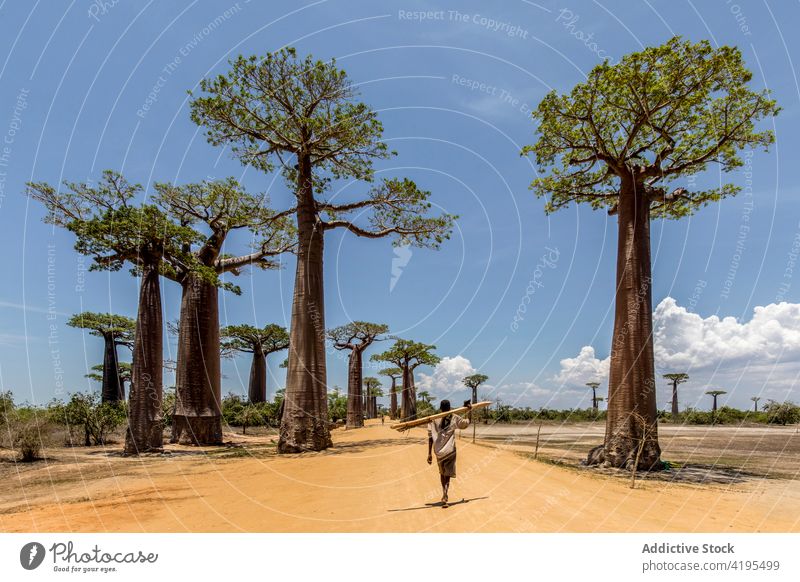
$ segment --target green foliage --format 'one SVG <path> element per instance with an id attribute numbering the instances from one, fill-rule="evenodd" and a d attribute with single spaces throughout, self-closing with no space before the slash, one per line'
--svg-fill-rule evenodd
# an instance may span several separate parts
<path id="1" fill-rule="evenodd" d="M 328 417 L 331 422 L 345 421 L 347 417 L 347 395 L 342 393 L 339 389 L 335 389 L 328 393 Z"/>
<path id="2" fill-rule="evenodd" d="M 120 381 L 127 383 L 131 381 L 132 373 L 132 367 L 131 363 L 125 362 L 119 362 L 118 367 L 118 373 Z M 83 376 L 94 381 L 102 382 L 103 364 L 99 364 L 92 367 L 92 372 Z"/>
<path id="3" fill-rule="evenodd" d="M 275 402 L 268 402 L 253 404 L 248 402 L 237 394 L 229 393 L 222 400 L 222 412 L 223 420 L 230 426 L 252 427 L 265 426 L 269 426 L 274 427 L 278 425 L 278 416 L 281 399 L 276 397 Z"/>
<path id="4" fill-rule="evenodd" d="M 327 331 L 326 335 L 333 344 L 334 348 L 341 350 L 348 349 L 352 350 L 360 346 L 365 346 L 369 345 L 381 335 L 387 333 L 389 329 L 387 325 L 360 321 L 354 321 L 345 325 L 333 328 Z"/>
<path id="5" fill-rule="evenodd" d="M 394 364 L 401 369 L 407 366 L 412 370 L 420 365 L 434 366 L 440 362 L 441 358 L 433 353 L 436 348 L 436 346 L 399 338 L 396 338 L 396 342 L 391 348 L 380 354 L 375 354 L 371 356 L 371 361 L 378 361 L 389 362 Z"/>
<path id="6" fill-rule="evenodd" d="M 382 137 L 383 128 L 374 110 L 357 100 L 357 92 L 350 83 L 345 72 L 337 67 L 335 61 L 315 61 L 310 55 L 301 60 L 293 48 L 285 48 L 263 56 L 240 56 L 230 62 L 228 74 L 200 81 L 201 95 L 193 98 L 190 105 L 192 121 L 206 128 L 206 137 L 211 144 L 228 146 L 241 163 L 269 172 L 278 163 L 286 180 L 293 188 L 298 186 L 298 159 L 309 161 L 314 193 L 325 192 L 332 181 L 342 179 L 372 181 L 374 177 L 373 161 L 391 156 Z M 335 204 L 325 200 L 318 200 L 315 211 L 324 229 L 345 228 L 358 235 L 371 238 L 396 235 L 395 243 L 437 248 L 450 235 L 455 217 L 451 215 L 430 216 L 429 192 L 420 190 L 412 181 L 405 179 L 386 179 L 358 201 Z M 347 217 L 354 214 L 365 222 L 358 225 Z"/>
<path id="7" fill-rule="evenodd" d="M 162 420 L 164 427 L 172 426 L 173 419 L 173 415 L 176 405 L 177 398 L 176 393 L 176 387 L 170 387 L 164 391 L 162 398 Z"/>
<path id="8" fill-rule="evenodd" d="M 706 41 L 694 43 L 675 37 L 662 45 L 627 55 L 614 65 L 607 61 L 593 69 L 585 82 L 577 84 L 568 95 L 553 90 L 543 99 L 533 114 L 540 137 L 536 144 L 523 148 L 523 154 L 535 153 L 541 176 L 533 181 L 532 188 L 538 197 L 547 197 L 546 211 L 552 212 L 575 202 L 588 202 L 593 208 L 614 210 L 618 197 L 618 180 L 633 179 L 650 198 L 652 216 L 680 218 L 711 202 L 738 192 L 739 186 L 724 184 L 713 190 L 691 192 L 682 187 L 668 193 L 671 184 L 687 176 L 706 170 L 709 163 L 717 163 L 722 172 L 728 172 L 743 165 L 738 152 L 745 147 L 766 149 L 775 139 L 771 130 L 756 131 L 755 123 L 778 114 L 779 109 L 767 90 L 755 91 L 748 88 L 753 74 L 745 68 L 740 49 L 725 46 L 714 48 Z"/>
<path id="9" fill-rule="evenodd" d="M 467 388 L 473 389 L 478 387 L 490 378 L 486 375 L 477 373 L 463 378 L 462 381 Z"/>
<path id="10" fill-rule="evenodd" d="M 107 313 L 84 312 L 73 315 L 67 322 L 68 326 L 90 330 L 90 334 L 101 337 L 108 335 L 112 335 L 116 343 L 130 347 L 132 347 L 134 338 L 135 328 L 135 320 L 125 316 Z"/>
<path id="11" fill-rule="evenodd" d="M 289 333 L 285 328 L 275 324 L 269 324 L 262 328 L 258 328 L 247 324 L 222 327 L 220 333 L 222 340 L 222 353 L 229 353 L 235 351 L 251 353 L 258 351 L 266 355 L 289 348 Z"/>
<path id="12" fill-rule="evenodd" d="M 24 421 L 14 421 L 8 428 L 12 435 L 12 447 L 18 455 L 20 462 L 32 462 L 41 458 L 41 454 L 49 435 L 49 428 L 46 423 L 38 419 Z"/>
<path id="13" fill-rule="evenodd" d="M 800 406 L 788 401 L 780 402 L 773 400 L 769 400 L 763 407 L 769 423 L 783 425 L 800 423 Z"/>
<path id="14" fill-rule="evenodd" d="M 279 213 L 270 208 L 268 195 L 251 195 L 233 178 L 180 185 L 168 183 L 155 183 L 155 201 L 173 220 L 182 225 L 197 228 L 202 225 L 208 234 L 200 234 L 191 255 L 196 259 L 192 269 L 208 281 L 239 295 L 240 289 L 232 284 L 223 282 L 218 278 L 219 273 L 230 272 L 238 276 L 244 267 L 252 265 L 265 269 L 277 269 L 280 265 L 273 257 L 292 249 L 296 242 L 296 228 L 286 213 Z M 239 256 L 222 255 L 222 247 L 230 233 L 238 230 L 246 230 L 253 234 L 252 253 Z"/>
<path id="15" fill-rule="evenodd" d="M 374 377 L 364 377 L 363 381 L 365 393 L 368 396 L 372 396 L 381 397 L 385 395 L 381 387 L 381 383 L 379 379 Z"/>
<path id="16" fill-rule="evenodd" d="M 81 436 L 85 446 L 106 444 L 108 435 L 126 422 L 126 406 L 123 402 L 113 403 L 102 403 L 98 393 L 79 393 L 72 394 L 67 404 L 57 401 L 52 401 L 48 407 L 48 414 L 51 421 L 67 427 L 71 442 L 76 442 Z"/>
<path id="17" fill-rule="evenodd" d="M 431 403 L 426 400 L 417 400 L 417 418 L 427 417 L 440 411 L 431 404 Z"/>
<path id="18" fill-rule="evenodd" d="M 119 173 L 107 169 L 97 187 L 85 184 L 64 182 L 64 191 L 58 191 L 47 183 L 27 183 L 27 195 L 43 203 L 48 212 L 45 222 L 66 228 L 77 236 L 75 248 L 79 253 L 93 257 L 94 261 L 89 270 L 119 270 L 126 261 L 134 265 L 135 270 L 147 264 L 158 264 L 162 275 L 175 279 L 179 269 L 195 264 L 194 257 L 185 251 L 199 238 L 199 234 L 190 227 L 175 224 L 161 209 L 151 204 L 133 205 L 134 199 L 143 192 L 141 185 L 131 184 Z"/>
<path id="19" fill-rule="evenodd" d="M 11 391 L 0 392 L 0 428 L 1 428 L 14 418 L 15 408 L 15 404 L 13 399 L 13 395 Z"/>

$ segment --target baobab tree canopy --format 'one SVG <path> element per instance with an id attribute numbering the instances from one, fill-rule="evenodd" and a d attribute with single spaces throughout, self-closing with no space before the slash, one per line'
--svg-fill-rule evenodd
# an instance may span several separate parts
<path id="1" fill-rule="evenodd" d="M 489 379 L 487 375 L 477 373 L 464 377 L 462 380 L 465 386 L 471 390 L 471 401 L 474 405 L 478 400 L 477 390 L 480 385 L 484 383 Z"/>
<path id="2" fill-rule="evenodd" d="M 545 211 L 552 212 L 575 202 L 587 202 L 597 209 L 618 210 L 620 179 L 634 178 L 649 202 L 651 216 L 680 218 L 711 202 L 736 193 L 740 188 L 730 183 L 710 190 L 690 191 L 685 188 L 670 189 L 671 184 L 688 175 L 703 171 L 713 162 L 725 173 L 743 164 L 738 152 L 744 148 L 766 147 L 774 141 L 772 130 L 756 130 L 756 122 L 777 114 L 779 109 L 767 90 L 755 91 L 748 88 L 753 75 L 744 65 L 740 49 L 726 46 L 713 48 L 708 41 L 692 43 L 675 36 L 665 44 L 627 55 L 617 64 L 604 63 L 592 69 L 586 81 L 575 86 L 569 94 L 549 92 L 532 115 L 539 124 L 540 139 L 535 145 L 524 148 L 523 153 L 533 152 L 540 167 L 547 174 L 533 181 L 532 188 L 537 195 L 548 198 Z"/>
<path id="3" fill-rule="evenodd" d="M 604 462 L 617 467 L 631 466 L 636 458 L 642 469 L 661 467 L 657 428 L 652 323 L 652 288 L 649 222 L 651 217 L 680 218 L 713 201 L 735 194 L 740 188 L 730 183 L 706 190 L 674 187 L 676 182 L 716 164 L 723 173 L 742 166 L 738 151 L 744 148 L 767 147 L 775 140 L 771 130 L 758 131 L 756 123 L 779 112 L 767 90 L 755 91 L 747 87 L 753 76 L 744 66 L 740 50 L 728 47 L 713 48 L 706 40 L 695 44 L 675 37 L 664 44 L 626 55 L 617 64 L 604 63 L 591 70 L 586 81 L 575 86 L 569 94 L 549 93 L 532 114 L 538 125 L 539 138 L 535 145 L 523 148 L 523 154 L 534 153 L 541 173 L 531 184 L 537 196 L 546 198 L 545 211 L 549 213 L 578 202 L 618 215 L 618 234 L 615 319 L 611 353 L 607 424 L 602 454 L 590 453 L 591 462 Z M 644 418 L 648 427 L 636 420 Z"/>
<path id="4" fill-rule="evenodd" d="M 362 392 L 362 383 L 363 371 L 362 358 L 364 350 L 370 346 L 379 336 L 388 332 L 388 326 L 384 324 L 379 324 L 361 321 L 356 321 L 331 329 L 327 334 L 335 349 L 340 350 L 349 350 L 348 367 L 347 408 L 347 428 L 357 428 L 363 426 L 364 414 Z"/>
<path id="5" fill-rule="evenodd" d="M 107 313 L 82 312 L 72 316 L 67 322 L 68 326 L 85 329 L 89 330 L 90 334 L 100 337 L 112 336 L 117 344 L 132 347 L 135 329 L 135 320 L 125 316 Z"/>
<path id="6" fill-rule="evenodd" d="M 268 354 L 287 349 L 289 344 L 289 335 L 287 329 L 277 324 L 268 324 L 262 328 L 246 324 L 234 325 L 223 327 L 221 331 L 223 351 L 237 351 L 249 353 L 260 352 L 264 354 Z"/>
<path id="7" fill-rule="evenodd" d="M 356 199 L 339 202 L 323 196 L 333 181 L 347 179 L 373 181 L 373 161 L 392 156 L 382 138 L 382 126 L 372 108 L 356 100 L 357 94 L 344 71 L 337 68 L 335 61 L 316 61 L 310 56 L 300 60 L 293 48 L 285 48 L 262 57 L 242 55 L 231 61 L 229 73 L 200 81 L 201 95 L 191 101 L 191 119 L 205 128 L 209 143 L 228 146 L 241 163 L 269 172 L 277 165 L 296 195 L 292 212 L 296 215 L 298 232 L 297 257 L 285 406 L 277 449 L 282 453 L 326 449 L 331 443 L 327 419 L 327 375 L 325 352 L 324 272 L 323 268 L 324 232 L 340 227 L 365 238 L 395 237 L 395 242 L 436 248 L 449 236 L 455 217 L 447 214 L 430 216 L 429 193 L 420 189 L 409 179 L 387 178 Z"/>
<path id="8" fill-rule="evenodd" d="M 285 328 L 276 324 L 268 324 L 262 328 L 259 328 L 246 324 L 223 327 L 220 331 L 222 340 L 221 345 L 221 352 L 226 355 L 236 352 L 252 353 L 252 359 L 248 389 L 249 402 L 258 403 L 266 401 L 267 381 L 266 356 L 272 353 L 288 349 L 289 345 L 289 333 Z"/>
<path id="9" fill-rule="evenodd" d="M 188 250 L 200 236 L 192 227 L 176 224 L 159 208 L 150 204 L 137 204 L 135 197 L 143 191 L 140 185 L 130 183 L 118 172 L 106 171 L 97 186 L 65 182 L 63 193 L 45 183 L 28 183 L 27 194 L 43 203 L 48 212 L 45 221 L 68 229 L 77 236 L 76 251 L 94 258 L 90 269 L 120 270 L 126 262 L 133 264 L 133 273 L 141 276 L 133 351 L 132 376 L 129 398 L 129 421 L 125 447 L 126 453 L 137 453 L 161 448 L 163 429 L 161 416 L 163 344 L 163 325 L 159 276 L 163 275 L 174 279 L 181 268 L 195 262 Z"/>
<path id="10" fill-rule="evenodd" d="M 375 354 L 370 358 L 375 361 L 391 362 L 402 370 L 402 386 L 401 417 L 405 420 L 411 420 L 416 418 L 416 392 L 413 373 L 415 369 L 421 365 L 436 366 L 442 359 L 433 352 L 437 346 L 400 338 L 397 338 L 394 345 L 383 353 Z"/>
<path id="11" fill-rule="evenodd" d="M 177 223 L 195 227 L 201 235 L 196 244 L 186 249 L 192 262 L 178 269 L 174 278 L 182 286 L 176 377 L 177 404 L 173 416 L 173 440 L 196 444 L 218 444 L 222 442 L 220 346 L 218 303 L 218 287 L 240 293 L 239 287 L 221 279 L 224 273 L 238 275 L 246 266 L 253 265 L 265 269 L 278 267 L 274 257 L 293 248 L 295 244 L 295 230 L 290 218 L 291 212 L 276 212 L 271 209 L 267 196 L 249 194 L 232 178 L 179 185 L 167 183 L 155 184 L 156 200 Z M 252 236 L 251 249 L 238 256 L 230 256 L 222 252 L 230 233 L 244 229 Z M 257 388 L 259 395 L 265 388 L 265 375 L 258 373 L 264 380 Z"/>
<path id="12" fill-rule="evenodd" d="M 104 313 L 83 312 L 73 315 L 67 322 L 68 326 L 90 330 L 90 334 L 103 338 L 104 342 L 104 355 L 103 364 L 99 367 L 102 373 L 99 379 L 92 375 L 92 379 L 97 379 L 101 382 L 101 396 L 102 402 L 114 402 L 124 399 L 124 381 L 122 377 L 116 348 L 119 344 L 133 349 L 136 321 L 130 318 L 114 314 Z"/>

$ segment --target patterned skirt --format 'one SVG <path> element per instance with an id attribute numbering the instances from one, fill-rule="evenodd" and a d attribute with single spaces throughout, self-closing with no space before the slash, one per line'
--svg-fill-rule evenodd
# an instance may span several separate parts
<path id="1" fill-rule="evenodd" d="M 444 458 L 438 459 L 437 457 L 437 461 L 440 474 L 442 476 L 453 478 L 457 477 L 456 476 L 456 451 L 453 451 L 453 453 Z"/>

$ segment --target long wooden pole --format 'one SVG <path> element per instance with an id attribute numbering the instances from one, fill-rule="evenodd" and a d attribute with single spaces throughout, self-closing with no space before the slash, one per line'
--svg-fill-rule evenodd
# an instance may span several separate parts
<path id="1" fill-rule="evenodd" d="M 462 413 L 471 409 L 467 407 L 460 407 L 446 412 L 442 412 L 418 419 L 395 424 L 390 427 L 391 428 L 399 431 L 403 431 L 415 427 L 424 425 L 434 420 L 456 413 Z M 489 401 L 474 403 L 470 408 L 473 410 L 484 408 L 493 404 Z"/>

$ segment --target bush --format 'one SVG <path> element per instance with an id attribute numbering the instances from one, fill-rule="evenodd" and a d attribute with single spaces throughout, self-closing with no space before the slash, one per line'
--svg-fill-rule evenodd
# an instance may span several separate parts
<path id="1" fill-rule="evenodd" d="M 793 403 L 788 401 L 784 402 L 778 402 L 773 400 L 769 400 L 764 406 L 764 410 L 766 414 L 768 422 L 772 424 L 779 424 L 783 425 L 800 423 L 800 407 Z"/>
<path id="2" fill-rule="evenodd" d="M 65 404 L 59 401 L 53 401 L 48 407 L 48 413 L 52 421 L 67 427 L 70 442 L 74 444 L 77 439 L 74 433 L 78 432 L 78 438 L 82 435 L 85 446 L 106 444 L 108 434 L 123 424 L 126 420 L 126 405 L 122 403 L 101 403 L 98 393 L 77 393 L 72 395 L 69 401 Z"/>
<path id="3" fill-rule="evenodd" d="M 44 443 L 49 432 L 48 428 L 46 424 L 38 421 L 28 421 L 24 422 L 12 422 L 9 426 L 12 436 L 12 444 L 13 448 L 19 456 L 20 462 L 32 462 L 41 458 L 41 454 Z"/>

